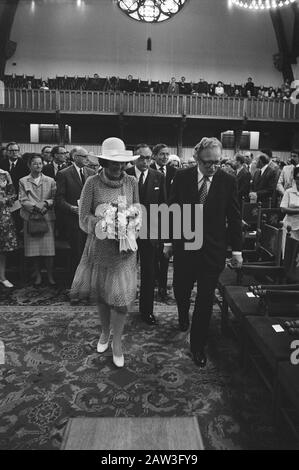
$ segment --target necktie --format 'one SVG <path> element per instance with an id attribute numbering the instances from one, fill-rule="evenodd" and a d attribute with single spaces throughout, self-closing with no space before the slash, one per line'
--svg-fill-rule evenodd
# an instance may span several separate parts
<path id="1" fill-rule="evenodd" d="M 84 175 L 83 168 L 80 168 L 80 175 L 82 183 L 83 186 L 85 182 L 85 176 Z"/>
<path id="2" fill-rule="evenodd" d="M 12 172 L 15 168 L 15 162 L 11 162 L 10 172 Z"/>
<path id="3" fill-rule="evenodd" d="M 208 177 L 204 176 L 202 185 L 201 186 L 199 190 L 199 204 L 204 204 L 208 194 L 208 190 L 207 185 Z"/>
<path id="4" fill-rule="evenodd" d="M 139 184 L 139 193 L 140 193 L 143 187 L 144 181 L 144 172 L 141 172 L 139 179 L 138 186 Z"/>
<path id="5" fill-rule="evenodd" d="M 159 170 L 163 173 L 161 174 L 165 174 L 164 167 L 165 166 L 160 166 Z"/>

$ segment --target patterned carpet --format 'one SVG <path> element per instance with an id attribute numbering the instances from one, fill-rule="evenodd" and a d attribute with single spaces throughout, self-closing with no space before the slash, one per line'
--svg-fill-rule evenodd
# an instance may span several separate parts
<path id="1" fill-rule="evenodd" d="M 87 306 L 69 306 L 65 290 L 44 288 L 36 289 L 27 286 L 10 293 L 0 293 L 0 338 L 6 342 L 6 364 L 0 368 L 0 449 L 56 449 L 60 447 L 66 424 L 71 416 L 197 416 L 206 449 L 279 449 L 288 448 L 288 444 L 272 427 L 269 395 L 263 388 L 253 372 L 241 369 L 238 350 L 234 341 L 221 335 L 219 311 L 216 306 L 212 320 L 207 367 L 203 370 L 197 368 L 190 359 L 187 334 L 178 331 L 174 300 L 168 305 L 156 302 L 155 309 L 159 324 L 154 327 L 148 326 L 140 321 L 137 309 L 129 315 L 124 337 L 125 353 L 125 369 L 116 369 L 112 362 L 111 349 L 102 355 L 95 352 L 100 329 L 99 319 L 95 307 Z"/>

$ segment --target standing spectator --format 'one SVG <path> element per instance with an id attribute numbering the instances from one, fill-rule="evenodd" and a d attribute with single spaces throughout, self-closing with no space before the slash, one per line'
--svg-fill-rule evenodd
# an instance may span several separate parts
<path id="1" fill-rule="evenodd" d="M 287 227 L 290 226 L 291 228 L 291 234 L 293 238 L 299 239 L 299 167 L 295 167 L 293 174 L 294 182 L 292 187 L 287 189 L 284 194 L 280 205 L 282 212 L 286 214 L 283 223 L 284 228 L 283 233 L 282 251 L 284 256 L 284 252 L 286 239 Z"/>
<path id="2" fill-rule="evenodd" d="M 174 77 L 172 77 L 168 87 L 167 93 L 170 94 L 179 94 L 179 86 L 176 82 L 176 78 Z"/>
<path id="3" fill-rule="evenodd" d="M 41 84 L 40 90 L 44 90 L 45 91 L 49 90 L 49 88 L 46 82 L 44 81 L 42 81 L 42 86 Z"/>
<path id="4" fill-rule="evenodd" d="M 167 165 L 169 158 L 170 152 L 168 146 L 162 143 L 156 145 L 153 149 L 153 153 L 152 155 L 154 162 L 150 167 L 161 172 L 165 176 L 166 180 L 166 195 L 168 199 L 172 182 L 177 170 L 172 166 Z M 157 260 L 156 267 L 156 276 L 158 283 L 158 287 L 159 299 L 163 302 L 167 302 L 168 298 L 167 289 L 167 282 L 169 259 L 166 258 L 163 253 L 163 243 L 161 242 L 158 247 L 158 251 L 156 259 Z"/>
<path id="5" fill-rule="evenodd" d="M 132 75 L 128 75 L 127 79 L 123 80 L 123 84 L 122 85 L 121 90 L 130 93 L 132 93 L 137 91 L 137 84 L 136 80 L 133 80 L 133 76 Z"/>
<path id="6" fill-rule="evenodd" d="M 186 80 L 184 76 L 182 76 L 178 84 L 179 88 L 179 93 L 182 94 L 190 94 L 190 86 L 187 82 L 186 84 Z"/>
<path id="7" fill-rule="evenodd" d="M 67 166 L 66 164 L 66 160 L 68 152 L 67 151 L 64 146 L 58 145 L 59 146 L 54 146 L 51 151 L 51 154 L 52 162 L 51 162 L 45 166 L 44 165 L 43 171 L 44 175 L 48 176 L 54 179 L 56 179 L 58 171 L 59 171 Z"/>
<path id="8" fill-rule="evenodd" d="M 48 164 L 52 162 L 53 158 L 51 153 L 52 149 L 52 147 L 47 145 L 48 146 L 44 146 L 41 151 L 41 154 L 44 164 Z"/>
<path id="9" fill-rule="evenodd" d="M 28 167 L 22 158 L 20 153 L 20 149 L 19 145 L 15 142 L 11 142 L 6 145 L 6 152 L 7 158 L 3 160 L 0 164 L 0 168 L 5 171 L 9 172 L 17 195 L 19 191 L 19 180 L 26 175 L 28 175 L 29 171 Z M 20 235 L 23 227 L 23 222 L 20 216 L 20 210 L 16 209 L 13 213 L 14 222 L 17 230 L 17 234 Z"/>
<path id="10" fill-rule="evenodd" d="M 42 174 L 43 164 L 42 157 L 38 154 L 33 154 L 29 161 L 30 174 L 20 179 L 19 186 L 19 200 L 21 204 L 21 216 L 24 220 L 24 255 L 33 261 L 33 266 L 34 286 L 40 286 L 42 281 L 40 267 L 40 257 L 45 258 L 48 281 L 50 285 L 56 285 L 53 276 L 53 262 L 55 253 L 54 230 L 54 221 L 55 217 L 54 208 L 54 202 L 56 190 L 56 184 L 54 179 Z M 38 235 L 34 235 L 30 233 L 29 222 L 31 214 L 38 214 L 43 215 L 47 226 L 47 231 Z"/>
<path id="11" fill-rule="evenodd" d="M 294 179 L 294 169 L 299 166 L 299 153 L 295 152 L 291 152 L 291 162 L 290 164 L 283 167 L 278 180 L 277 186 L 277 190 L 279 194 L 279 195 L 283 196 L 286 190 L 290 188 L 292 188 Z"/>
<path id="12" fill-rule="evenodd" d="M 249 193 L 250 198 L 257 198 L 257 201 L 262 203 L 262 207 L 268 207 L 269 203 L 269 198 L 273 198 L 273 195 L 276 188 L 277 182 L 277 173 L 270 165 L 270 161 L 269 157 L 265 154 L 261 154 L 258 159 L 257 168 L 253 178 L 253 191 Z"/>
<path id="13" fill-rule="evenodd" d="M 235 156 L 236 166 L 236 172 L 238 192 L 238 198 L 240 206 L 241 208 L 242 201 L 248 201 L 249 199 L 250 185 L 251 176 L 246 166 L 245 159 L 244 155 L 238 154 Z"/>
<path id="14" fill-rule="evenodd" d="M 82 147 L 76 147 L 71 150 L 72 165 L 60 171 L 57 176 L 57 188 L 56 199 L 57 215 L 64 225 L 64 232 L 71 248 L 71 275 L 73 276 L 81 258 L 86 240 L 86 234 L 79 228 L 79 211 L 78 202 L 81 196 L 81 192 L 87 178 L 95 173 L 92 169 L 88 168 L 88 151 Z"/>
<path id="15" fill-rule="evenodd" d="M 25 163 L 22 159 L 19 145 L 15 142 L 11 142 L 6 145 L 6 152 L 7 158 L 3 160 L 0 164 L 0 168 L 4 170 L 9 172 L 17 195 L 18 194 L 19 184 L 19 180 L 23 177 L 29 173 L 29 170 Z"/>
<path id="16" fill-rule="evenodd" d="M 128 169 L 127 173 L 136 177 L 138 181 L 140 203 L 145 207 L 147 213 L 142 216 L 148 218 L 142 222 L 147 223 L 147 239 L 138 239 L 138 245 L 140 260 L 141 275 L 139 303 L 139 310 L 143 320 L 150 325 L 155 324 L 156 320 L 153 313 L 155 281 L 155 260 L 157 253 L 156 245 L 160 242 L 150 239 L 150 209 L 151 205 L 159 205 L 166 202 L 165 179 L 161 172 L 150 168 L 151 157 L 152 153 L 147 144 L 139 144 L 136 149 L 135 154 L 140 156 L 136 161 L 135 165 Z"/>
<path id="17" fill-rule="evenodd" d="M 214 90 L 215 95 L 221 97 L 219 96 L 224 96 L 224 90 L 223 83 L 220 81 L 219 80 L 216 87 L 215 88 L 215 92 Z"/>
<path id="18" fill-rule="evenodd" d="M 198 83 L 197 86 L 197 91 L 200 96 L 208 96 L 209 94 L 209 84 L 202 78 L 200 78 Z"/>
<path id="19" fill-rule="evenodd" d="M 248 93 L 246 92 L 250 91 L 250 95 L 251 97 L 255 95 L 255 88 L 254 83 L 251 77 L 248 77 L 247 81 L 244 86 L 244 91 L 245 95 L 243 95 L 248 97 Z"/>
<path id="20" fill-rule="evenodd" d="M 6 253 L 17 249 L 18 245 L 15 224 L 9 208 L 14 204 L 17 197 L 12 182 L 10 174 L 6 171 L 0 169 L 0 224 L 1 228 L 0 233 L 0 284 L 7 288 L 12 288 L 13 284 L 7 279 L 5 274 L 6 268 Z"/>
<path id="21" fill-rule="evenodd" d="M 169 155 L 169 160 L 167 164 L 167 165 L 172 166 L 176 168 L 181 168 L 182 165 L 179 156 L 172 154 L 173 155 Z"/>

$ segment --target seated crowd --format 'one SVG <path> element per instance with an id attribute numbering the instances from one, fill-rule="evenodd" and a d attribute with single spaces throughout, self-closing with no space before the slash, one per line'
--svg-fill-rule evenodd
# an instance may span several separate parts
<path id="1" fill-rule="evenodd" d="M 202 96 L 220 96 L 266 99 L 289 100 L 293 90 L 291 86 L 290 80 L 286 80 L 280 87 L 268 87 L 255 85 L 250 76 L 244 84 L 225 84 L 221 81 L 214 83 L 209 83 L 201 77 L 198 81 L 193 81 L 187 82 L 183 75 L 178 82 L 174 76 L 169 82 L 158 80 L 158 81 L 135 79 L 131 74 L 126 78 L 122 78 L 114 76 L 104 78 L 95 73 L 92 78 L 88 76 L 82 77 L 58 76 L 45 80 L 34 76 L 13 74 L 4 76 L 4 85 L 9 88 L 33 89 L 48 90 L 52 89 L 65 90 L 85 90 L 136 93 L 141 92 L 193 95 Z"/>
<path id="2" fill-rule="evenodd" d="M 49 284 L 54 285 L 53 269 L 55 252 L 55 239 L 63 239 L 68 242 L 71 252 L 71 260 L 70 275 L 73 276 L 82 254 L 86 238 L 79 226 L 78 213 L 78 203 L 84 183 L 89 176 L 101 171 L 100 161 L 81 146 L 76 146 L 69 152 L 61 145 L 43 147 L 40 153 L 25 153 L 21 155 L 19 145 L 15 142 L 9 142 L 0 156 L 0 221 L 1 225 L 0 246 L 0 283 L 7 288 L 13 287 L 12 283 L 5 278 L 6 253 L 22 247 L 26 258 L 31 260 L 33 283 L 38 286 L 42 283 L 40 260 L 44 258 Z M 299 195 L 298 191 L 299 171 L 299 151 L 292 151 L 286 165 L 277 158 L 273 158 L 271 149 L 261 149 L 255 159 L 251 152 L 237 153 L 232 160 L 223 159 L 220 164 L 223 170 L 233 175 L 237 179 L 240 208 L 244 202 L 260 202 L 263 207 L 281 207 L 282 212 L 286 214 L 283 227 L 291 226 L 293 236 L 299 239 Z M 164 174 L 166 185 L 166 197 L 168 197 L 170 188 L 175 172 L 185 166 L 177 155 L 171 155 L 166 144 L 158 144 L 152 149 L 142 144 L 151 154 L 151 168 Z M 167 267 L 164 266 L 163 284 L 161 291 L 164 297 L 167 289 Z M 163 254 L 160 247 L 160 260 L 163 265 Z M 36 229 L 36 220 L 40 227 Z M 41 233 L 33 233 L 39 229 Z"/>

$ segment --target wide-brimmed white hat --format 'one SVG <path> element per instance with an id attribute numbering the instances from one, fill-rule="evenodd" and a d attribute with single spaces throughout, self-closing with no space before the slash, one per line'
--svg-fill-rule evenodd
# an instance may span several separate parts
<path id="1" fill-rule="evenodd" d="M 120 139 L 115 137 L 111 137 L 104 140 L 102 144 L 101 156 L 100 154 L 97 158 L 118 162 L 127 162 L 135 160 L 139 158 L 139 155 L 133 155 L 133 151 L 126 150 L 124 142 Z"/>

